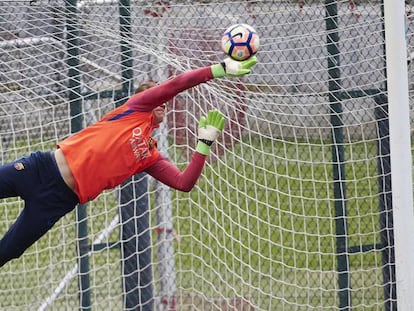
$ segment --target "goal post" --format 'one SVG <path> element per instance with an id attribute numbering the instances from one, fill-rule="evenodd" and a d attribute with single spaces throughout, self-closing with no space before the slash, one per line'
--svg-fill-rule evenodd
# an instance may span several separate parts
<path id="1" fill-rule="evenodd" d="M 226 116 L 226 127 L 213 148 L 199 181 L 190 194 L 174 191 L 144 175 L 135 176 L 115 189 L 105 191 L 99 197 L 66 216 L 20 258 L 12 261 L 0 269 L 0 307 L 9 310 L 101 309 L 180 310 L 394 310 L 409 310 L 414 279 L 411 264 L 414 251 L 410 238 L 413 234 L 411 134 L 412 114 L 412 68 L 405 63 L 405 49 L 413 47 L 409 7 L 386 0 L 351 1 L 347 0 L 208 1 L 80 0 L 24 0 L 20 1 L 0 1 L 0 149 L 2 165 L 35 150 L 52 150 L 58 142 L 104 116 L 107 112 L 126 101 L 140 83 L 150 80 L 160 82 L 192 68 L 214 64 L 225 57 L 220 49 L 221 33 L 232 24 L 241 22 L 254 26 L 260 36 L 259 62 L 247 77 L 215 79 L 180 94 L 168 103 L 167 119 L 156 134 L 160 151 L 181 168 L 185 167 L 195 149 L 198 117 L 214 107 Z M 0 237 L 24 207 L 21 198 L 9 198 L 0 200 Z M 405 39 L 402 18 L 405 13 L 407 18 Z"/>
<path id="2" fill-rule="evenodd" d="M 414 224 L 412 174 L 411 168 L 412 166 L 410 118 L 407 65 L 407 55 L 404 19 L 400 18 L 405 12 L 404 2 L 400 1 L 396 3 L 389 0 L 384 0 L 384 13 L 387 65 L 387 89 L 389 97 L 390 149 L 391 169 L 391 180 L 393 187 L 393 216 L 395 244 L 395 258 L 397 306 L 401 310 L 410 310 L 413 306 L 413 302 L 410 296 L 414 289 L 414 269 L 411 263 L 414 259 L 414 248 L 411 241 L 414 236 Z"/>

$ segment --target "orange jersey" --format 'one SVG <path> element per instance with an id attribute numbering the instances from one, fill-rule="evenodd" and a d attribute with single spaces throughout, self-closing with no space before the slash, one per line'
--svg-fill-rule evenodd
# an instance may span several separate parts
<path id="1" fill-rule="evenodd" d="M 210 67 L 205 67 L 183 73 L 161 84 L 133 96 L 123 105 L 111 111 L 103 119 L 62 141 L 58 146 L 63 152 L 75 180 L 75 190 L 79 198 L 80 203 L 85 203 L 93 199 L 106 189 L 110 189 L 120 184 L 136 173 L 146 170 L 159 159 L 159 153 L 156 147 L 156 142 L 151 136 L 153 129 L 157 127 L 153 122 L 153 115 L 152 110 L 166 102 L 182 91 L 213 78 Z M 204 162 L 200 163 L 196 168 L 202 167 Z"/>
<path id="2" fill-rule="evenodd" d="M 156 161 L 159 155 L 156 145 L 156 141 L 150 136 L 155 127 L 152 122 L 153 116 L 151 112 L 141 112 L 133 111 L 125 104 L 106 115 L 103 119 L 61 142 L 59 146 L 64 154 L 75 180 L 75 189 L 81 204 L 92 200 L 104 190 L 113 188 L 135 174 L 144 170 Z"/>

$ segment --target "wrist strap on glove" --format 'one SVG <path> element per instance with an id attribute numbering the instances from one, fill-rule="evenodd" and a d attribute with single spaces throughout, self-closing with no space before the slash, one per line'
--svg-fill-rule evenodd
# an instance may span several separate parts
<path id="1" fill-rule="evenodd" d="M 207 146 L 211 146 L 213 142 L 214 141 L 203 139 L 198 139 L 198 142 L 201 142 L 207 145 Z"/>
<path id="2" fill-rule="evenodd" d="M 218 78 L 223 77 L 226 75 L 226 71 L 225 69 L 226 67 L 224 62 L 217 64 L 211 66 L 212 74 L 214 78 Z"/>
<path id="3" fill-rule="evenodd" d="M 211 147 L 210 147 L 213 142 L 209 141 L 207 141 L 211 143 L 209 144 L 208 144 L 202 140 L 198 140 L 197 146 L 196 147 L 196 151 L 201 154 L 206 156 L 209 155 Z"/>

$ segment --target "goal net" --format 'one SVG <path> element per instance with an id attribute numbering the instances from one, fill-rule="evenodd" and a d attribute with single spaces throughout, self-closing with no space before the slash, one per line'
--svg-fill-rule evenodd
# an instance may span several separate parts
<path id="1" fill-rule="evenodd" d="M 194 189 L 189 194 L 175 191 L 144 175 L 136 175 L 116 189 L 105 191 L 95 200 L 67 215 L 18 259 L 11 261 L 0 269 L 0 307 L 5 310 L 122 310 L 347 310 L 381 310 L 395 306 L 395 276 L 389 154 L 389 142 L 382 1 L 317 1 L 238 1 L 51 0 L 0 1 L 0 154 L 2 165 L 36 150 L 53 150 L 58 142 L 99 119 L 107 112 L 125 101 L 139 84 L 149 80 L 160 82 L 187 70 L 220 62 L 224 56 L 220 48 L 221 33 L 231 24 L 244 23 L 254 26 L 260 36 L 259 63 L 247 77 L 216 79 L 182 93 L 169 103 L 167 119 L 155 134 L 160 151 L 180 167 L 185 167 L 195 149 L 197 124 L 200 116 L 215 107 L 226 115 L 226 128 L 213 148 L 203 173 Z M 0 200 L 0 235 L 4 234 L 25 206 L 20 197 Z M 407 41 L 410 48 L 410 16 L 407 12 Z"/>

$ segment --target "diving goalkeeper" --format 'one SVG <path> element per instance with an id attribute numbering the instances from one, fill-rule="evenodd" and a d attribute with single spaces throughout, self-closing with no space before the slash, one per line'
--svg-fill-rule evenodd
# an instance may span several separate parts
<path id="1" fill-rule="evenodd" d="M 224 127 L 224 116 L 217 110 L 210 110 L 206 117 L 201 117 L 198 126 L 198 140 L 195 152 L 186 168 L 182 172 L 157 151 L 157 141 L 151 137 L 152 132 L 163 121 L 165 114 L 165 103 L 182 91 L 215 78 L 241 76 L 250 73 L 250 68 L 257 63 L 256 57 L 240 62 L 227 58 L 221 63 L 185 72 L 161 84 L 146 83 L 124 104 L 108 113 L 101 120 L 60 142 L 55 150 L 50 152 L 34 152 L 13 162 L 0 167 L 0 198 L 20 196 L 24 200 L 25 206 L 19 216 L 0 241 L 0 267 L 9 261 L 22 255 L 24 251 L 40 238 L 63 216 L 74 209 L 78 202 L 82 204 L 94 199 L 104 190 L 113 188 L 139 172 L 145 172 L 161 182 L 177 190 L 190 191 L 200 176 L 212 144 Z"/>

